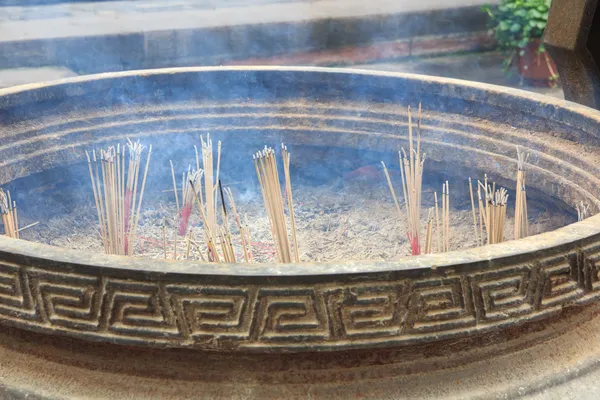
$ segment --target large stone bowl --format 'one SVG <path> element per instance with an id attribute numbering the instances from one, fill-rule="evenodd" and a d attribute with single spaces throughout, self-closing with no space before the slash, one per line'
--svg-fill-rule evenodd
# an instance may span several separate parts
<path id="1" fill-rule="evenodd" d="M 131 258 L 93 254 L 0 237 L 0 369 L 6 394 L 54 397 L 99 395 L 149 397 L 205 397 L 355 396 L 377 397 L 510 393 L 533 390 L 565 376 L 561 366 L 566 362 L 591 366 L 598 329 L 596 317 L 600 295 L 596 261 L 599 256 L 600 215 L 551 232 L 481 248 L 386 261 L 237 265 L 217 265 Z M 128 137 L 159 145 L 170 156 L 189 145 L 189 137 L 210 131 L 248 156 L 266 143 L 319 149 L 346 148 L 394 152 L 407 143 L 406 105 L 424 104 L 423 145 L 436 165 L 487 172 L 510 183 L 516 174 L 516 144 L 532 154 L 527 182 L 533 197 L 545 195 L 569 207 L 582 200 L 597 210 L 600 196 L 599 112 L 576 104 L 507 88 L 442 78 L 341 69 L 305 68 L 238 68 L 167 69 L 100 74 L 0 90 L 0 185 L 65 165 L 82 163 L 87 149 Z M 481 367 L 492 358 L 494 367 Z"/>

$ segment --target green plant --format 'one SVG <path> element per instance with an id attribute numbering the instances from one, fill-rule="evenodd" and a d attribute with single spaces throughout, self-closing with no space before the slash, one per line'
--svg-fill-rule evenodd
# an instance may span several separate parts
<path id="1" fill-rule="evenodd" d="M 552 0 L 503 0 L 499 6 L 484 6 L 483 9 L 490 17 L 498 45 L 502 49 L 507 53 L 503 67 L 508 73 L 517 53 L 522 57 L 525 53 L 525 49 L 532 41 L 541 39 L 546 25 Z M 550 86 L 555 86 L 558 77 L 541 41 L 536 51 L 538 55 L 542 55 L 544 60 L 547 64 L 551 74 L 549 80 Z"/>
<path id="2" fill-rule="evenodd" d="M 484 11 L 488 13 L 494 25 L 494 29 L 496 38 L 500 47 L 506 50 L 524 49 L 532 40 L 541 38 L 547 22 L 551 0 L 503 0 L 501 4 L 497 7 L 485 6 Z M 544 51 L 543 46 L 539 51 Z"/>

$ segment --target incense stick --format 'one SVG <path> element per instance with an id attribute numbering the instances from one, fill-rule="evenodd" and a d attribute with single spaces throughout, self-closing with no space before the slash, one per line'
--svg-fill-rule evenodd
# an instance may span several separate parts
<path id="1" fill-rule="evenodd" d="M 163 219 L 162 232 L 163 243 L 164 259 L 167 259 L 167 249 L 166 230 L 166 219 Z"/>
<path id="2" fill-rule="evenodd" d="M 449 184 L 447 180 L 442 186 L 442 239 L 443 237 L 442 251 L 446 252 L 449 251 L 450 225 L 449 223 L 450 201 Z"/>
<path id="3" fill-rule="evenodd" d="M 18 232 L 20 232 L 37 225 L 39 224 L 39 221 L 37 221 L 35 222 L 18 229 Z M 17 222 L 18 224 L 18 221 Z"/>
<path id="4" fill-rule="evenodd" d="M 430 208 L 428 214 L 426 228 L 425 254 L 429 254 L 432 252 L 433 230 L 433 208 Z"/>
<path id="5" fill-rule="evenodd" d="M 178 194 L 177 186 L 176 182 L 174 166 L 173 165 L 172 160 L 169 160 L 171 168 L 172 179 L 173 183 L 173 189 L 175 196 L 176 204 L 177 208 L 177 212 L 179 215 L 180 210 Z"/>
<path id="6" fill-rule="evenodd" d="M 282 155 L 284 170 L 285 184 L 287 196 L 288 204 L 288 211 L 289 213 L 292 237 L 292 241 L 294 246 L 294 257 L 296 262 L 300 262 L 299 255 L 299 250 L 296 232 L 295 214 L 294 209 L 293 202 L 293 198 L 291 185 L 290 164 L 290 159 L 291 155 L 288 151 L 286 145 L 285 147 L 282 142 Z"/>
<path id="7" fill-rule="evenodd" d="M 388 170 L 384 161 L 381 161 L 382 166 L 388 183 L 388 185 L 394 201 L 398 215 L 401 218 L 402 215 L 401 210 L 399 203 L 397 199 L 396 193 L 391 180 Z"/>
<path id="8" fill-rule="evenodd" d="M 189 260 L 190 255 L 191 241 L 190 243 L 191 233 L 191 229 L 190 231 L 186 237 L 186 254 L 185 259 L 188 260 Z"/>
<path id="9" fill-rule="evenodd" d="M 229 200 L 231 206 L 231 210 L 241 238 L 244 257 L 245 262 L 250 262 L 250 255 L 248 245 L 248 239 L 246 238 L 246 234 L 242 226 L 239 214 L 238 214 L 233 195 L 230 188 L 226 188 L 225 191 Z"/>
<path id="10" fill-rule="evenodd" d="M 434 192 L 435 213 L 436 224 L 437 250 L 438 253 L 441 252 L 441 240 L 440 223 L 438 207 L 438 201 L 437 192 Z"/>

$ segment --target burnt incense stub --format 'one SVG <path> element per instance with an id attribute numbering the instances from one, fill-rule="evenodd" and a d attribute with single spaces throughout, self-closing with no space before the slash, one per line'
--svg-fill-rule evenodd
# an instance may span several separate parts
<path id="1" fill-rule="evenodd" d="M 600 302 L 600 285 L 596 262 L 600 256 L 600 215 L 551 232 L 480 248 L 384 261 L 271 264 L 209 264 L 133 258 L 86 253 L 0 237 L 0 325 L 49 335 L 112 344 L 259 353 L 351 350 L 374 348 L 426 346 L 501 332 L 528 331 L 528 325 L 561 321 L 566 311 Z M 165 166 L 201 134 L 210 132 L 227 146 L 234 142 L 239 151 L 234 157 L 248 157 L 265 144 L 284 142 L 290 148 L 348 148 L 373 151 L 396 151 L 407 143 L 406 105 L 423 104 L 423 145 L 428 157 L 451 174 L 455 168 L 485 171 L 509 183 L 517 172 L 516 144 L 531 155 L 527 178 L 528 202 L 547 195 L 573 212 L 576 204 L 582 201 L 597 210 L 600 195 L 598 133 L 600 113 L 581 106 L 515 90 L 430 77 L 317 68 L 190 68 L 108 74 L 0 90 L 0 133 L 5 139 L 0 151 L 0 183 L 5 184 L 65 165 L 79 166 L 90 146 L 104 146 L 124 137 L 154 145 L 153 164 Z"/>

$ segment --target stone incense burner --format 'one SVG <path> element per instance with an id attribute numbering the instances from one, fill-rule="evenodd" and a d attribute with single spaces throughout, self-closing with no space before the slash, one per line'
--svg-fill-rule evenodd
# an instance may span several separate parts
<path id="1" fill-rule="evenodd" d="M 402 396 L 514 396 L 540 389 L 593 367 L 598 349 L 600 286 L 596 262 L 600 254 L 600 215 L 551 232 L 481 248 L 375 262 L 210 265 L 92 254 L 0 237 L 0 375 L 5 396 L 43 398 L 108 396 L 148 398 L 347 397 L 396 398 Z M 423 139 L 429 157 L 439 163 L 488 172 L 512 181 L 516 167 L 515 144 L 532 154 L 528 183 L 533 197 L 547 195 L 570 206 L 584 200 L 595 212 L 600 201 L 600 112 L 573 103 L 489 85 L 423 76 L 321 68 L 238 68 L 169 69 L 100 74 L 0 90 L 0 185 L 63 165 L 82 163 L 86 149 L 128 137 L 177 146 L 181 137 L 211 132 L 233 140 L 249 153 L 267 143 L 284 140 L 288 146 L 341 147 L 394 152 L 407 142 L 406 104 L 424 104 Z"/>

